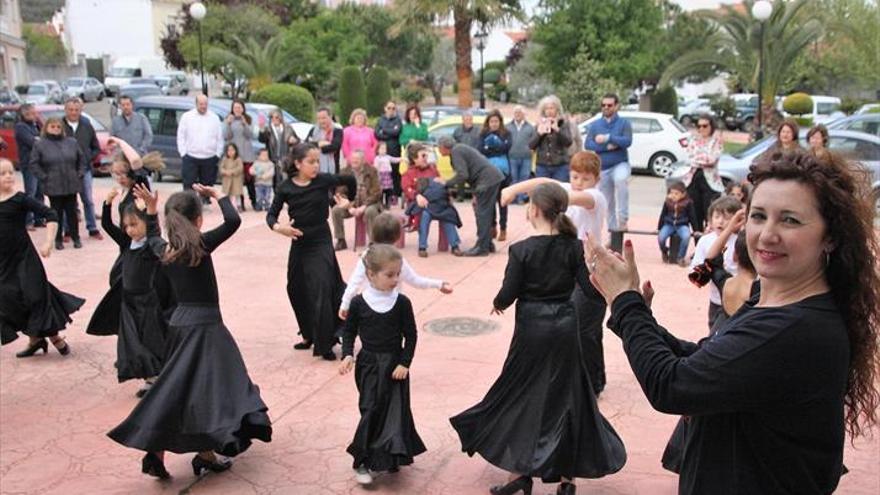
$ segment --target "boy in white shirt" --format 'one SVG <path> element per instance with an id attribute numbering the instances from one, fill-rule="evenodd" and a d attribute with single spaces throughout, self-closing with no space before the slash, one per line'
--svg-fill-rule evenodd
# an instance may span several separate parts
<path id="1" fill-rule="evenodd" d="M 733 217 L 743 206 L 741 202 L 732 196 L 724 196 L 711 203 L 708 214 L 712 231 L 702 236 L 698 242 L 690 266 L 692 270 L 706 261 L 706 253 Z M 724 318 L 724 313 L 721 303 L 721 295 L 715 284 L 709 284 L 709 296 L 708 325 L 711 330 L 720 318 Z M 731 234 L 724 248 L 723 257 L 725 270 L 735 275 L 737 271 L 737 265 L 734 260 L 734 256 L 736 236 Z"/>
<path id="2" fill-rule="evenodd" d="M 547 182 L 559 183 L 569 194 L 569 205 L 565 213 L 572 221 L 576 227 L 579 239 L 583 240 L 588 237 L 598 244 L 603 243 L 603 233 L 608 209 L 606 197 L 596 188 L 599 181 L 601 168 L 599 155 L 591 151 L 581 151 L 574 154 L 570 160 L 569 183 L 560 182 L 547 178 L 536 178 L 517 183 L 502 190 L 501 204 L 506 206 L 521 194 L 527 194 L 539 184 Z M 589 296 L 584 295 L 583 291 L 575 289 L 572 297 L 577 313 L 582 355 L 595 393 L 598 398 L 606 383 L 603 346 L 602 341 L 606 303 L 597 290 Z"/>

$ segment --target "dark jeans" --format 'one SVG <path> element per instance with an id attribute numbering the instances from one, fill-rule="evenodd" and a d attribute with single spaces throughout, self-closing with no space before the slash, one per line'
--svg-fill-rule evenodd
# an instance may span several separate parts
<path id="1" fill-rule="evenodd" d="M 31 173 L 27 167 L 22 167 L 21 171 L 22 173 L 25 190 L 25 194 L 41 203 L 42 203 L 44 199 L 41 187 L 39 181 L 35 175 Z M 42 217 L 31 212 L 28 212 L 26 216 L 26 224 L 29 225 L 45 223 L 45 218 Z"/>
<path id="2" fill-rule="evenodd" d="M 552 165 L 536 164 L 536 177 L 542 177 L 551 178 L 561 182 L 569 182 L 570 174 L 568 164 Z"/>
<path id="3" fill-rule="evenodd" d="M 181 172 L 184 190 L 192 189 L 192 185 L 197 183 L 208 186 L 215 186 L 218 170 L 218 166 L 219 158 L 215 156 L 201 159 L 185 155 L 182 159 L 182 170 Z"/>
<path id="4" fill-rule="evenodd" d="M 505 179 L 499 187 L 498 192 L 497 200 L 498 208 L 498 223 L 501 230 L 506 230 L 507 226 L 508 214 L 508 206 L 501 206 L 501 191 L 502 189 L 511 185 L 511 175 L 505 175 Z M 494 228 L 494 221 L 493 226 Z"/>
<path id="5" fill-rule="evenodd" d="M 393 188 L 393 195 L 399 198 L 402 194 L 401 180 L 400 167 L 400 162 L 396 163 L 391 163 L 391 167 L 392 169 L 391 173 Z"/>
<path id="6" fill-rule="evenodd" d="M 65 219 L 67 223 L 67 231 L 73 240 L 79 240 L 79 234 L 77 216 L 77 197 L 74 193 L 69 195 L 49 196 L 50 206 L 57 214 L 59 219 Z M 56 236 L 56 242 L 63 240 L 63 227 L 59 226 Z"/>
<path id="7" fill-rule="evenodd" d="M 661 228 L 658 235 L 658 241 L 661 252 L 668 253 L 667 241 L 674 234 L 678 237 L 680 241 L 678 253 L 674 253 L 675 259 L 680 260 L 684 259 L 686 257 L 691 234 L 690 228 L 687 224 L 675 226 L 668 224 L 664 224 Z"/>
<path id="8" fill-rule="evenodd" d="M 606 380 L 603 341 L 603 325 L 606 309 L 606 302 L 598 294 L 590 297 L 584 294 L 580 287 L 575 287 L 572 299 L 576 312 L 578 323 L 579 340 L 581 348 L 583 361 L 589 377 L 594 393 L 598 394 L 605 388 Z"/>
<path id="9" fill-rule="evenodd" d="M 702 231 L 706 231 L 705 224 L 708 219 L 707 216 L 708 209 L 712 202 L 720 196 L 720 193 L 715 191 L 709 186 L 702 169 L 698 169 L 695 173 L 690 184 L 687 189 L 688 195 L 694 203 L 695 217 L 695 223 Z"/>
<path id="10" fill-rule="evenodd" d="M 484 251 L 490 251 L 492 247 L 492 240 L 491 231 L 492 227 L 495 223 L 495 212 L 496 204 L 501 186 L 501 182 L 492 186 L 479 190 L 474 191 L 475 200 L 475 215 L 477 227 L 477 241 L 475 247 Z"/>

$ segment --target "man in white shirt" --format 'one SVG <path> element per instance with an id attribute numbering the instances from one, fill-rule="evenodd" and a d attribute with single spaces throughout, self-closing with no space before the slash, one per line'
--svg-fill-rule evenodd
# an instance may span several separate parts
<path id="1" fill-rule="evenodd" d="M 184 190 L 190 189 L 195 183 L 213 186 L 216 182 L 219 158 L 223 153 L 224 142 L 221 121 L 218 115 L 208 109 L 208 97 L 199 93 L 196 97 L 196 108 L 188 111 L 182 115 L 178 124 L 177 137 L 178 151 L 182 159 L 182 168 L 181 172 Z"/>

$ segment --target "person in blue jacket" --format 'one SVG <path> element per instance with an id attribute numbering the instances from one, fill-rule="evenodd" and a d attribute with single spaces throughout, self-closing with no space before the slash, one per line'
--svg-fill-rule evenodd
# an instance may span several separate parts
<path id="1" fill-rule="evenodd" d="M 590 124 L 583 148 L 596 152 L 601 157 L 601 174 L 599 188 L 608 201 L 608 230 L 626 231 L 629 213 L 628 182 L 631 172 L 627 150 L 632 145 L 632 128 L 630 122 L 618 115 L 619 99 L 617 95 L 609 93 L 603 96 L 601 103 L 602 117 Z"/>

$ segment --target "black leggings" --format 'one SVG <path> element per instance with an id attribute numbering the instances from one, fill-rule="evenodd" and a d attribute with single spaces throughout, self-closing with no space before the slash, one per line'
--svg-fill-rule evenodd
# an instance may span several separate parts
<path id="1" fill-rule="evenodd" d="M 79 240 L 79 235 L 77 215 L 77 198 L 76 194 L 68 194 L 70 195 L 49 196 L 50 207 L 57 213 L 59 219 L 66 219 L 67 225 L 67 233 L 75 240 Z M 63 238 L 63 226 L 59 225 L 56 236 L 56 241 L 61 241 Z"/>
<path id="2" fill-rule="evenodd" d="M 705 177 L 703 169 L 700 169 L 695 172 L 690 185 L 687 189 L 688 194 L 694 203 L 695 217 L 695 223 L 702 231 L 706 232 L 705 223 L 711 219 L 707 218 L 708 209 L 712 202 L 720 196 L 721 194 L 711 189 Z"/>

